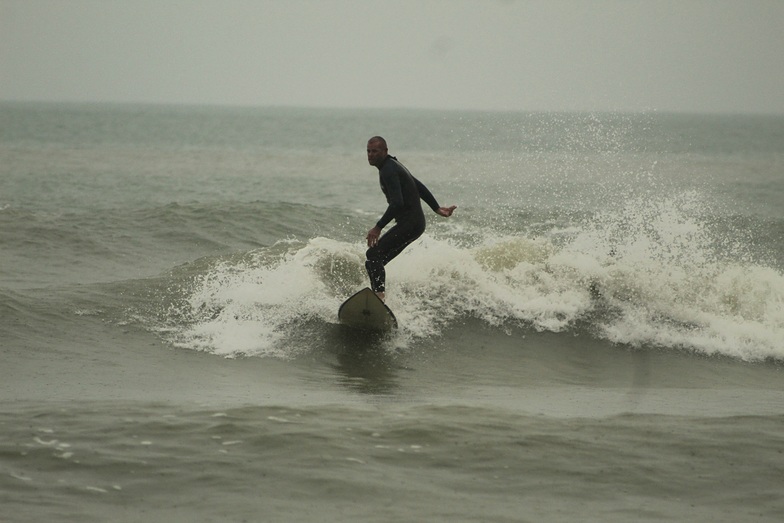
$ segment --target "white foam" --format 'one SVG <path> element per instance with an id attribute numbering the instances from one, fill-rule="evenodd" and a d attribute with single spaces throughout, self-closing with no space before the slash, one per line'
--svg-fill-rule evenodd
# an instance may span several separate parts
<path id="1" fill-rule="evenodd" d="M 634 200 L 578 225 L 552 227 L 552 235 L 531 238 L 523 234 L 496 234 L 493 230 L 468 231 L 464 243 L 453 235 L 444 240 L 426 233 L 387 266 L 387 302 L 402 325 L 389 347 L 400 349 L 416 339 L 437 337 L 453 322 L 466 315 L 502 328 L 518 326 L 557 333 L 587 322 L 596 335 L 617 343 L 693 350 L 753 360 L 768 358 L 784 359 L 784 276 L 777 270 L 752 263 L 739 245 L 728 253 L 725 241 L 705 223 L 706 210 L 697 191 L 668 197 Z M 178 312 L 188 320 L 175 329 L 177 345 L 230 357 L 243 355 L 288 358 L 309 347 L 307 329 L 337 322 L 336 310 L 344 298 L 367 284 L 362 242 L 350 243 L 315 237 L 306 243 L 287 241 L 236 260 L 220 262 L 186 289 L 188 310 Z"/>
<path id="2" fill-rule="evenodd" d="M 294 242 L 280 242 L 270 251 L 283 250 L 277 258 L 269 259 L 269 251 L 260 251 L 249 261 L 220 263 L 191 285 L 185 311 L 177 311 L 190 320 L 187 325 L 177 331 L 175 341 L 179 346 L 207 351 L 229 357 L 243 355 L 255 356 L 264 355 L 285 358 L 297 354 L 297 347 L 290 342 L 311 318 L 325 323 L 334 321 L 336 296 L 347 293 L 347 286 L 340 284 L 345 278 L 352 279 L 351 274 L 345 275 L 346 267 L 360 273 L 362 252 L 359 248 L 324 238 L 314 238 L 304 245 Z"/>
<path id="3" fill-rule="evenodd" d="M 742 246 L 726 241 L 706 225 L 703 216 L 707 213 L 698 192 L 692 192 L 652 201 L 634 200 L 620 211 L 602 216 L 570 247 L 591 245 L 611 247 L 611 256 L 603 256 L 594 248 L 594 255 L 602 261 L 603 272 L 595 273 L 604 301 L 616 312 L 612 319 L 606 319 L 600 323 L 601 331 L 611 341 L 636 345 L 653 344 L 665 347 L 680 347 L 711 354 L 722 354 L 749 360 L 784 357 L 784 275 L 773 269 L 745 261 L 752 258 Z"/>

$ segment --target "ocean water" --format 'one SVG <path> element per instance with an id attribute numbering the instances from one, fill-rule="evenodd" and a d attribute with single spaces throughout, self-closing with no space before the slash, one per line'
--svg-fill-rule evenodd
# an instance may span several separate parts
<path id="1" fill-rule="evenodd" d="M 0 522 L 76 521 L 320 521 L 782 521 L 784 508 L 784 116 L 747 115 L 507 113 L 31 104 L 2 104 L 0 113 Z M 383 337 L 348 331 L 336 323 L 338 305 L 365 284 L 363 238 L 385 207 L 375 171 L 365 162 L 365 141 L 376 133 L 386 137 L 393 153 L 432 190 L 442 205 L 459 205 L 450 220 L 429 213 L 427 233 L 388 266 L 388 302 L 401 328 Z"/>

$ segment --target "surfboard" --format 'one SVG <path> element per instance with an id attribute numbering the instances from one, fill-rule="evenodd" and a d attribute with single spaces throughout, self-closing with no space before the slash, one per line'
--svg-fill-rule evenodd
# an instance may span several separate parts
<path id="1" fill-rule="evenodd" d="M 369 288 L 364 288 L 347 299 L 339 308 L 338 315 L 340 323 L 350 327 L 364 330 L 387 331 L 397 327 L 397 321 L 393 313 L 379 297 Z"/>

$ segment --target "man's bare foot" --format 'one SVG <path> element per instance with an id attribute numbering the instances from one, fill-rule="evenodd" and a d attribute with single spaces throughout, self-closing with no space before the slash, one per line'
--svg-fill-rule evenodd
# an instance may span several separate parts
<path id="1" fill-rule="evenodd" d="M 376 294 L 382 302 L 385 302 L 385 293 L 383 292 L 376 292 Z"/>

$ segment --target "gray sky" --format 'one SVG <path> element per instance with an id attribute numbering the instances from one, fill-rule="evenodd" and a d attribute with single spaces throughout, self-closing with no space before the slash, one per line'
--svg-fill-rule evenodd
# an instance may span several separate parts
<path id="1" fill-rule="evenodd" d="M 784 113 L 784 0 L 595 0 L 591 1 L 523 0 L 0 0 L 0 99 L 342 107 L 393 107 L 501 110 L 604 110 Z"/>

